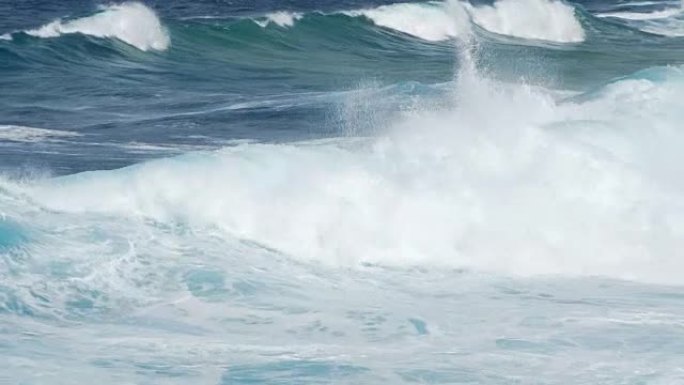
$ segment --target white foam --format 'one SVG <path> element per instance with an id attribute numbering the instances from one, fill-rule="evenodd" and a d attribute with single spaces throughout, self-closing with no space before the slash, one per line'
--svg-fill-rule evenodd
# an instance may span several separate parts
<path id="1" fill-rule="evenodd" d="M 105 171 L 65 177 L 26 188 L 35 205 L 90 218 L 142 218 L 141 223 L 184 223 L 199 232 L 220 230 L 224 239 L 246 240 L 279 251 L 291 257 L 328 264 L 354 265 L 363 262 L 397 266 L 446 266 L 523 275 L 547 274 L 598 275 L 655 282 L 680 283 L 684 267 L 680 254 L 684 244 L 684 184 L 678 176 L 684 172 L 681 151 L 684 141 L 680 123 L 684 117 L 679 101 L 684 93 L 679 71 L 669 73 L 665 82 L 655 82 L 642 77 L 616 82 L 583 102 L 559 103 L 550 94 L 521 85 L 504 85 L 478 76 L 472 65 L 464 65 L 456 87 L 457 106 L 453 111 L 417 113 L 394 124 L 392 130 L 375 138 L 275 145 L 246 144 L 215 152 L 156 161 L 113 172 Z"/>
<path id="2" fill-rule="evenodd" d="M 1 35 L 0 36 L 0 40 L 4 40 L 11 41 L 13 39 L 11 35 L 12 34 L 6 33 Z"/>
<path id="3" fill-rule="evenodd" d="M 0 125 L 0 140 L 19 142 L 39 142 L 49 140 L 57 140 L 70 137 L 80 136 L 80 134 L 73 132 L 55 130 L 13 125 Z"/>
<path id="4" fill-rule="evenodd" d="M 563 43 L 574 43 L 584 41 L 585 33 L 580 23 L 575 16 L 575 11 L 573 7 L 558 0 L 499 0 L 491 6 L 469 6 L 473 21 L 482 27 L 494 33 L 528 39 L 533 39 Z"/>
<path id="5" fill-rule="evenodd" d="M 294 26 L 295 22 L 299 20 L 303 17 L 303 14 L 294 12 L 278 11 L 266 15 L 263 20 L 254 20 L 259 26 L 264 27 L 272 23 L 284 28 Z"/>
<path id="6" fill-rule="evenodd" d="M 453 1 L 418 3 L 401 3 L 382 6 L 371 9 L 344 12 L 348 15 L 366 17 L 379 26 L 399 31 L 429 41 L 441 41 L 461 36 L 469 28 L 467 19 L 460 16 L 459 10 L 465 7 L 471 15 L 472 20 L 484 29 L 500 34 L 527 39 L 535 39 L 563 43 L 582 42 L 585 37 L 584 30 L 574 14 L 574 8 L 557 0 L 499 0 L 492 6 L 472 6 L 468 3 Z"/>
<path id="7" fill-rule="evenodd" d="M 345 12 L 349 16 L 355 17 L 362 16 L 367 18 L 377 25 L 405 33 L 429 41 L 440 41 L 459 36 L 468 21 L 455 16 L 449 2 L 428 2 L 426 3 L 401 3 L 381 6 L 377 8 Z"/>
<path id="8" fill-rule="evenodd" d="M 25 31 L 30 35 L 43 38 L 52 38 L 67 34 L 77 33 L 104 38 L 115 38 L 144 51 L 151 50 L 166 50 L 170 43 L 170 36 L 153 10 L 141 3 L 133 2 L 127 2 L 120 4 L 105 6 L 100 13 L 90 16 L 68 21 L 56 20 L 37 29 Z"/>

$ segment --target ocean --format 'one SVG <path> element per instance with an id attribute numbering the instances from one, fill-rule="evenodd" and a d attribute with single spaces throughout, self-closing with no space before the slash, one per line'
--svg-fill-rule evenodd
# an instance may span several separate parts
<path id="1" fill-rule="evenodd" d="M 385 0 L 188 0 L 131 2 L 0 0 L 0 383 L 5 384 L 533 384 L 672 385 L 684 382 L 684 2 L 665 0 L 530 0 L 393 2 Z"/>

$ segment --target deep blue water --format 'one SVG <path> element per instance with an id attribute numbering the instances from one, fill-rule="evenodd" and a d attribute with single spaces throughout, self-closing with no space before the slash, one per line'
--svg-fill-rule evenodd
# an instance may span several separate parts
<path id="1" fill-rule="evenodd" d="M 684 14 L 681 1 L 553 0 L 442 1 L 403 3 L 388 1 L 157 1 L 114 3 L 87 1 L 0 1 L 0 384 L 37 384 L 175 384 L 684 384 L 684 253 L 684 130 Z"/>

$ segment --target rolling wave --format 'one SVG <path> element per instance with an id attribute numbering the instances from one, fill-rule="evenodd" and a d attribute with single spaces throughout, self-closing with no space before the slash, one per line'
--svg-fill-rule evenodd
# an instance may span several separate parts
<path id="1" fill-rule="evenodd" d="M 111 38 L 119 40 L 137 48 L 142 51 L 153 50 L 163 51 L 169 47 L 170 41 L 169 35 L 154 11 L 141 3 L 130 2 L 106 6 L 97 13 L 91 16 L 66 21 L 56 20 L 39 28 L 23 31 L 29 35 L 41 38 L 53 38 L 68 34 L 80 34 L 103 38 Z M 5 40 L 12 36 L 5 34 Z"/>
<path id="2" fill-rule="evenodd" d="M 387 5 L 372 9 L 351 11 L 343 13 L 352 17 L 364 17 L 378 26 L 407 34 L 428 41 L 442 41 L 463 35 L 463 28 L 467 27 L 467 20 L 456 16 L 455 3 L 445 2 L 429 2 L 427 3 L 403 3 Z"/>
<path id="3" fill-rule="evenodd" d="M 466 2 L 448 1 L 420 3 L 398 3 L 370 9 L 349 11 L 343 13 L 355 17 L 365 17 L 377 25 L 411 35 L 429 41 L 441 41 L 460 36 L 467 27 L 468 19 L 459 16 L 458 8 L 465 8 L 472 22 L 490 32 L 525 39 L 532 39 L 563 43 L 580 42 L 584 40 L 585 35 L 581 25 L 575 16 L 574 8 L 558 0 L 499 0 L 491 6 L 473 6 Z"/>
<path id="4" fill-rule="evenodd" d="M 469 7 L 474 22 L 486 30 L 496 33 L 526 39 L 532 39 L 548 41 L 559 43 L 577 43 L 585 40 L 585 33 L 582 26 L 575 15 L 575 9 L 571 6 L 558 0 L 503 0 L 495 2 L 492 6 Z"/>
<path id="5" fill-rule="evenodd" d="M 372 138 L 344 138 L 288 144 L 245 144 L 209 153 L 198 153 L 140 164 L 115 171 L 97 171 L 20 185 L 3 182 L 3 186 L 37 209 L 33 223 L 41 223 L 40 216 L 58 212 L 66 220 L 107 221 L 109 233 L 131 240 L 130 232 L 153 233 L 177 226 L 190 227 L 194 235 L 207 232 L 228 242 L 247 242 L 294 258 L 334 265 L 378 264 L 392 266 L 445 266 L 518 275 L 556 274 L 569 275 L 597 275 L 653 282 L 680 282 L 684 216 L 683 185 L 675 176 L 681 174 L 681 150 L 684 140 L 679 124 L 683 117 L 678 101 L 684 93 L 682 68 L 656 68 L 610 83 L 591 93 L 563 100 L 546 91 L 521 84 L 500 83 L 478 74 L 473 64 L 461 68 L 455 89 L 457 104 L 447 111 L 417 113 L 388 123 L 389 129 Z M 141 228 L 129 228 L 132 217 Z"/>
<path id="6" fill-rule="evenodd" d="M 303 17 L 303 14 L 294 12 L 279 11 L 267 14 L 263 19 L 253 19 L 259 26 L 266 28 L 271 22 L 281 27 L 292 27 L 295 23 L 295 22 Z"/>

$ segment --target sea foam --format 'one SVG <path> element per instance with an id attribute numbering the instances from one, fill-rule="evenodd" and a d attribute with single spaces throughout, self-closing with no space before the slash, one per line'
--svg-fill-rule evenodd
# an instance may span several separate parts
<path id="1" fill-rule="evenodd" d="M 541 274 L 596 275 L 652 282 L 678 283 L 684 268 L 680 260 L 684 237 L 684 185 L 677 176 L 682 174 L 681 150 L 684 140 L 679 123 L 684 116 L 677 102 L 684 93 L 681 69 L 657 68 L 610 84 L 580 98 L 557 100 L 552 94 L 520 84 L 500 83 L 478 74 L 473 65 L 463 65 L 455 85 L 457 105 L 450 111 L 417 113 L 392 124 L 392 129 L 373 138 L 355 138 L 291 144 L 245 144 L 211 153 L 198 153 L 136 165 L 125 169 L 73 175 L 26 186 L 21 195 L 30 197 L 32 205 L 77 218 L 130 221 L 140 217 L 141 232 L 155 231 L 159 224 L 183 224 L 197 233 L 218 231 L 225 240 L 246 241 L 293 258 L 325 264 L 351 266 L 367 263 L 394 266 L 452 267 L 525 276 Z"/>
<path id="2" fill-rule="evenodd" d="M 429 41 L 440 41 L 459 36 L 467 20 L 456 18 L 450 10 L 449 4 L 456 4 L 448 2 L 429 2 L 427 3 L 401 3 L 382 6 L 373 9 L 349 11 L 345 14 L 354 17 L 363 16 L 379 26 L 398 31 Z"/>
<path id="3" fill-rule="evenodd" d="M 368 18 L 376 25 L 395 30 L 429 41 L 440 41 L 460 36 L 468 20 L 455 16 L 454 8 L 465 7 L 473 21 L 481 27 L 495 33 L 526 39 L 534 39 L 562 43 L 582 42 L 585 37 L 585 32 L 576 17 L 574 8 L 557 0 L 499 0 L 491 6 L 472 6 L 467 3 L 454 1 L 419 3 L 403 3 L 387 5 L 371 9 L 346 12 L 351 16 L 362 16 Z"/>
<path id="4" fill-rule="evenodd" d="M 575 16 L 575 11 L 573 7 L 558 0 L 500 0 L 489 6 L 481 6 L 469 7 L 474 22 L 492 32 L 527 39 L 543 40 L 561 43 L 569 43 L 580 42 L 585 39 L 585 33 L 580 23 Z"/>
<path id="5" fill-rule="evenodd" d="M 280 11 L 276 12 L 270 13 L 260 19 L 253 20 L 261 27 L 265 27 L 272 23 L 277 25 L 281 27 L 292 27 L 295 23 L 295 22 L 303 17 L 303 14 L 294 12 Z"/>
<path id="6" fill-rule="evenodd" d="M 78 33 L 103 38 L 115 38 L 144 51 L 151 50 L 166 50 L 170 44 L 170 37 L 155 12 L 144 4 L 135 2 L 127 2 L 122 4 L 110 5 L 102 8 L 100 12 L 90 16 L 72 20 L 56 20 L 37 29 L 25 31 L 28 35 L 44 38 L 52 38 L 67 34 Z"/>

